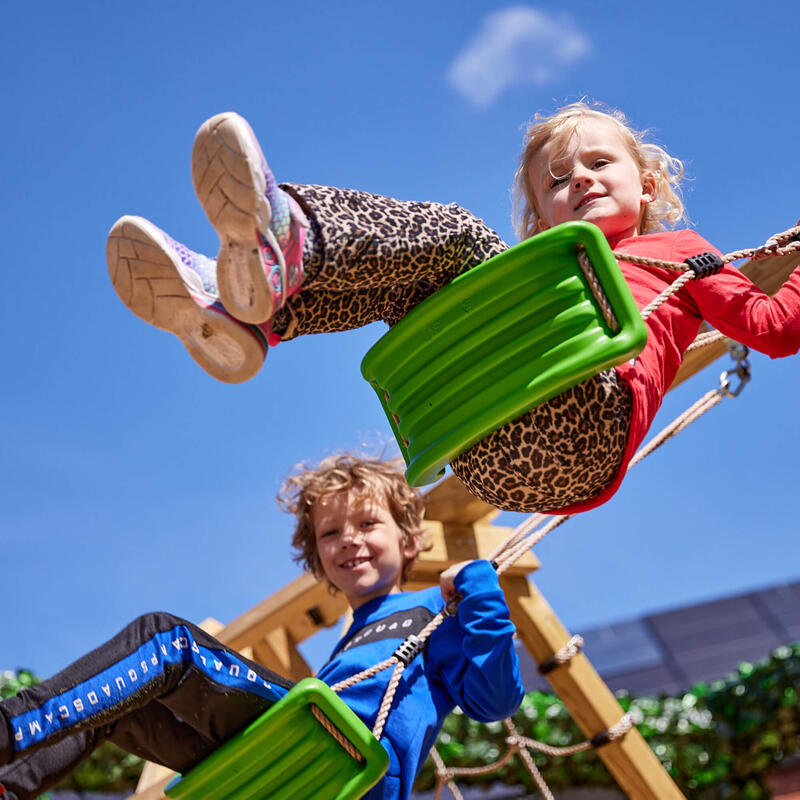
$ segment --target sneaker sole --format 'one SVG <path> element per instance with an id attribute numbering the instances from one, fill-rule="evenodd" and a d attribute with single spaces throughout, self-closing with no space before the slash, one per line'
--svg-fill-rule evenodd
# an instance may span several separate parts
<path id="1" fill-rule="evenodd" d="M 220 238 L 220 248 L 217 261 L 217 284 L 223 306 L 236 318 L 252 324 L 260 324 L 270 319 L 273 312 L 272 294 L 264 270 L 258 234 L 267 236 L 272 214 L 266 195 L 266 181 L 261 167 L 262 155 L 256 139 L 248 123 L 236 113 L 227 112 L 215 116 L 202 125 L 195 138 L 192 155 L 192 174 L 195 191 L 204 210 Z"/>
<path id="2" fill-rule="evenodd" d="M 190 294 L 181 275 L 182 265 L 165 243 L 158 228 L 141 217 L 124 216 L 114 224 L 108 236 L 106 252 L 109 275 L 117 295 L 132 312 L 149 324 L 173 334 L 180 340 L 194 360 L 211 376 L 226 383 L 240 383 L 254 376 L 262 366 L 266 352 L 256 333 Z"/>

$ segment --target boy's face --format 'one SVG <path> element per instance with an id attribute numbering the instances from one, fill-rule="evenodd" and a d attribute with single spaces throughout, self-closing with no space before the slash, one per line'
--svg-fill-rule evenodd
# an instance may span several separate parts
<path id="1" fill-rule="evenodd" d="M 586 220 L 598 226 L 613 246 L 622 238 L 637 235 L 646 204 L 654 193 L 654 182 L 642 176 L 621 132 L 613 121 L 586 116 L 565 147 L 557 140 L 546 143 L 532 160 L 529 176 L 545 228 L 573 220 Z"/>
<path id="2" fill-rule="evenodd" d="M 344 593 L 353 609 L 376 597 L 401 591 L 402 572 L 405 562 L 416 555 L 416 547 L 403 544 L 403 533 L 395 521 L 385 500 L 355 497 L 348 492 L 340 492 L 320 498 L 313 507 L 312 518 L 318 554 L 324 573 L 331 583 Z"/>

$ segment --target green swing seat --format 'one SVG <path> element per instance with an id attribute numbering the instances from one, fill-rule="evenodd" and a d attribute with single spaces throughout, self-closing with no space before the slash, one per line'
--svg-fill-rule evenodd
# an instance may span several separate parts
<path id="1" fill-rule="evenodd" d="M 348 800 L 360 797 L 382 777 L 388 765 L 388 755 L 366 726 L 326 684 L 312 677 L 301 681 L 263 715 L 237 734 L 184 776 L 177 778 L 167 786 L 166 796 L 178 800 L 302 800 Z"/>
<path id="2" fill-rule="evenodd" d="M 406 478 L 413 487 L 429 483 L 442 476 L 445 465 L 491 432 L 574 385 L 638 354 L 646 344 L 646 327 L 602 231 L 588 222 L 566 222 L 527 240 L 463 274 L 418 305 L 370 349 L 361 363 L 362 374 L 376 391 L 407 464 Z M 582 269 L 577 255 L 583 247 L 602 290 L 598 293 Z M 603 293 L 614 315 L 609 320 L 603 315 Z"/>

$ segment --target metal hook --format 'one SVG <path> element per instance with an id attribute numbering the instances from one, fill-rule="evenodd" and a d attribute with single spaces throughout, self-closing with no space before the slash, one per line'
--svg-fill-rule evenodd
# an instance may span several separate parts
<path id="1" fill-rule="evenodd" d="M 736 363 L 734 368 L 721 373 L 720 378 L 720 389 L 726 396 L 737 397 L 749 381 L 751 376 L 750 365 L 748 359 L 749 353 L 749 349 L 740 343 L 732 342 L 729 347 L 729 353 Z M 739 380 L 738 386 L 731 390 L 730 378 L 735 375 Z"/>

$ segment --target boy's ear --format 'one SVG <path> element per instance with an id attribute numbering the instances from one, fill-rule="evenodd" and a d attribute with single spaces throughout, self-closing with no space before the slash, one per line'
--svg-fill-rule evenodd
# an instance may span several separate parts
<path id="1" fill-rule="evenodd" d="M 415 559 L 419 554 L 421 550 L 419 542 L 416 536 L 405 540 L 403 547 L 403 558 L 408 561 Z"/>

